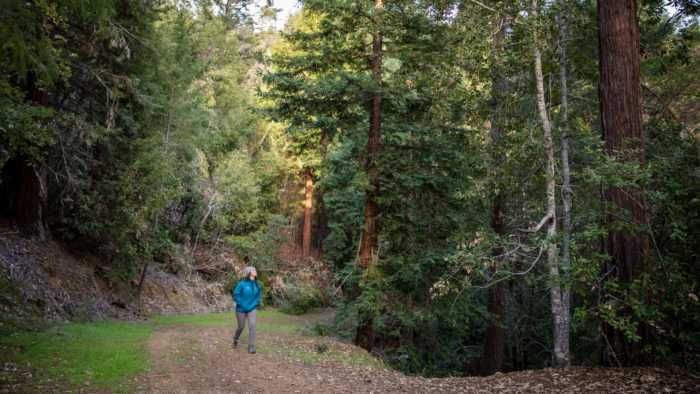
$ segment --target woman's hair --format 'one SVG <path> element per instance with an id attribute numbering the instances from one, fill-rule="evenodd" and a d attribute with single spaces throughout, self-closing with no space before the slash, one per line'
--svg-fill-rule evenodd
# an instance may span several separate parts
<path id="1" fill-rule="evenodd" d="M 256 267 L 249 266 L 247 267 L 246 268 L 246 274 L 245 279 L 248 280 L 252 280 L 251 278 L 251 274 L 254 269 L 257 273 L 257 270 L 254 268 Z M 260 291 L 260 285 L 258 281 L 257 274 L 256 276 L 254 280 L 254 286 L 258 286 L 257 287 Z"/>
<path id="2" fill-rule="evenodd" d="M 245 269 L 245 275 L 246 279 L 250 279 L 251 272 L 255 270 L 257 274 L 257 272 L 256 268 L 252 266 L 247 266 Z"/>
<path id="3" fill-rule="evenodd" d="M 259 291 L 260 289 L 260 285 L 258 280 L 257 275 L 256 275 L 255 279 L 251 279 L 250 274 L 250 273 L 244 278 L 247 280 L 253 280 L 254 282 L 254 287 L 257 287 Z"/>

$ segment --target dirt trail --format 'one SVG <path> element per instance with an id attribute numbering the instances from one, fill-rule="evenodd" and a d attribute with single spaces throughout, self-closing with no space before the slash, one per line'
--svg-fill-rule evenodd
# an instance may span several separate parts
<path id="1" fill-rule="evenodd" d="M 162 330 L 155 334 L 148 344 L 150 353 L 153 358 L 153 368 L 147 380 L 148 391 L 165 393 L 206 392 L 210 393 L 277 392 L 292 392 L 327 391 L 335 383 L 332 376 L 319 376 L 321 372 L 315 365 L 298 361 L 273 352 L 265 351 L 266 347 L 259 343 L 257 355 L 249 355 L 246 350 L 247 336 L 243 336 L 239 349 L 232 349 L 231 343 L 232 327 L 205 327 L 178 325 Z M 264 341 L 265 332 L 260 334 L 260 342 Z"/>
<path id="2" fill-rule="evenodd" d="M 700 376 L 688 374 L 678 369 L 647 368 L 625 369 L 572 367 L 560 370 L 550 369 L 493 375 L 489 377 L 452 378 L 432 379 L 407 376 L 372 362 L 359 348 L 324 337 L 309 337 L 286 331 L 276 331 L 277 324 L 303 322 L 303 318 L 289 316 L 281 323 L 279 317 L 259 317 L 256 341 L 258 353 L 252 356 L 246 352 L 247 330 L 242 334 L 240 347 L 234 350 L 231 345 L 233 326 L 203 326 L 191 324 L 169 325 L 155 332 L 147 344 L 152 363 L 151 371 L 141 380 L 148 393 L 300 393 L 317 392 L 321 393 L 452 392 L 479 393 L 507 392 L 695 392 L 700 385 Z M 328 348 L 322 355 L 317 350 L 327 344 Z"/>
<path id="3" fill-rule="evenodd" d="M 247 327 L 241 337 L 239 349 L 233 349 L 231 343 L 234 326 L 205 326 L 186 324 L 171 325 L 157 331 L 152 335 L 147 344 L 152 363 L 151 371 L 143 381 L 149 392 L 176 393 L 205 392 L 209 393 L 290 392 L 373 392 L 372 382 L 378 382 L 380 377 L 386 374 L 401 375 L 381 367 L 367 366 L 351 366 L 352 353 L 363 352 L 352 346 L 327 338 L 307 337 L 285 331 L 274 331 L 275 324 L 296 323 L 304 322 L 303 318 L 288 316 L 281 323 L 279 318 L 259 316 L 256 324 L 273 328 L 258 328 L 256 339 L 257 354 L 247 354 Z M 318 346 L 321 342 L 329 348 L 322 356 L 318 352 Z M 365 354 L 356 356 L 358 360 L 368 360 Z M 308 357 L 314 358 L 311 362 L 301 360 Z M 349 361 L 338 361 L 337 357 L 345 358 Z"/>

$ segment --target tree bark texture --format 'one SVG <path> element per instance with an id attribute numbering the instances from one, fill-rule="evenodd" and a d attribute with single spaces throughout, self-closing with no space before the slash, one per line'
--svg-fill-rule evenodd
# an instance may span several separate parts
<path id="1" fill-rule="evenodd" d="M 306 178 L 305 190 L 304 213 L 304 218 L 302 240 L 302 261 L 304 262 L 308 260 L 311 254 L 311 233 L 312 209 L 313 187 L 313 167 L 307 167 L 305 172 Z"/>
<path id="2" fill-rule="evenodd" d="M 641 168 L 645 165 L 643 132 L 639 34 L 637 19 L 637 0 L 598 0 L 600 96 L 601 120 L 605 154 L 617 158 L 618 162 L 636 161 Z M 604 243 L 605 252 L 612 258 L 603 266 L 603 273 L 610 273 L 608 279 L 615 279 L 621 283 L 630 283 L 642 268 L 644 258 L 649 248 L 648 235 L 643 232 L 630 233 L 624 230 L 615 230 L 610 232 Z M 641 190 L 633 187 L 607 187 L 603 186 L 603 200 L 618 212 L 608 214 L 605 222 L 609 224 L 624 218 L 631 228 L 638 228 L 647 224 L 647 204 Z M 638 333 L 642 339 L 635 343 L 628 341 L 624 334 L 608 325 L 604 325 L 603 332 L 618 362 L 623 365 L 634 365 L 642 362 L 641 347 L 651 342 L 651 331 L 647 325 L 640 324 Z"/>
<path id="3" fill-rule="evenodd" d="M 554 153 L 551 123 L 547 112 L 545 98 L 541 54 L 538 46 L 535 45 L 535 66 L 537 97 L 537 105 L 543 129 L 546 151 L 546 177 L 547 213 L 548 217 L 547 226 L 547 236 L 548 240 L 547 255 L 550 283 L 550 301 L 553 324 L 553 362 L 555 367 L 561 367 L 569 365 L 569 327 L 565 324 L 568 319 L 564 314 L 560 282 L 561 281 L 557 258 L 557 248 L 554 239 L 557 233 L 556 220 L 555 177 L 555 168 Z M 534 9 L 537 9 L 536 1 L 533 0 Z"/>
<path id="4" fill-rule="evenodd" d="M 380 93 L 374 93 L 370 100 L 370 118 L 367 143 L 365 151 L 366 157 L 365 169 L 368 177 L 370 187 L 366 193 L 364 216 L 364 228 L 361 243 L 362 250 L 360 264 L 362 270 L 366 271 L 377 257 L 378 249 L 378 228 L 377 224 L 379 187 L 379 173 L 376 163 L 376 157 L 379 149 L 381 129 L 381 116 L 382 98 Z M 378 27 L 373 36 L 372 51 L 372 72 L 376 79 L 377 87 L 381 87 L 382 81 L 382 52 L 383 38 L 381 32 Z M 357 332 L 356 344 L 368 351 L 372 350 L 374 333 L 372 319 L 366 319 L 360 323 Z M 383 9 L 383 5 L 381 0 L 375 0 L 375 10 Z"/>

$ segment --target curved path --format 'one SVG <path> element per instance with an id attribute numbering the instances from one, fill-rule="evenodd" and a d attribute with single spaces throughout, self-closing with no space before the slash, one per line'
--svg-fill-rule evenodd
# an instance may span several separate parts
<path id="1" fill-rule="evenodd" d="M 353 346 L 325 337 L 312 337 L 300 335 L 299 330 L 310 317 L 279 316 L 264 316 L 258 316 L 257 355 L 248 354 L 244 345 L 235 350 L 230 346 L 234 326 L 206 326 L 195 324 L 177 324 L 167 325 L 153 333 L 147 344 L 152 363 L 151 371 L 140 380 L 142 392 L 157 393 L 331 393 L 444 392 L 482 393 L 503 392 L 694 392 L 700 385 L 700 375 L 686 373 L 678 369 L 640 368 L 633 369 L 572 367 L 560 370 L 550 369 L 493 375 L 489 377 L 449 378 L 433 378 L 409 377 L 385 367 L 375 361 L 365 352 Z M 241 345 L 247 344 L 247 328 L 241 339 Z M 329 315 L 320 314 L 310 318 L 317 319 L 328 319 Z"/>

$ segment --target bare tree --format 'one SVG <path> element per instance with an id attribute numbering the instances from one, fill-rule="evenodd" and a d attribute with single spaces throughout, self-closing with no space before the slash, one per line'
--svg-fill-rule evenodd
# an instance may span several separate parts
<path id="1" fill-rule="evenodd" d="M 534 52 L 538 110 L 543 129 L 546 153 L 546 177 L 547 213 L 542 222 L 547 224 L 547 260 L 549 269 L 550 289 L 550 302 L 553 321 L 553 340 L 554 344 L 553 355 L 553 362 L 556 367 L 561 367 L 569 365 L 569 337 L 568 314 L 565 316 L 560 283 L 561 280 L 557 258 L 557 248 L 554 239 L 557 233 L 556 216 L 555 177 L 555 170 L 554 151 L 551 124 L 547 111 L 545 99 L 541 55 L 537 41 Z M 533 0 L 533 11 L 537 16 L 537 1 Z M 536 34 L 534 39 L 538 39 Z"/>

